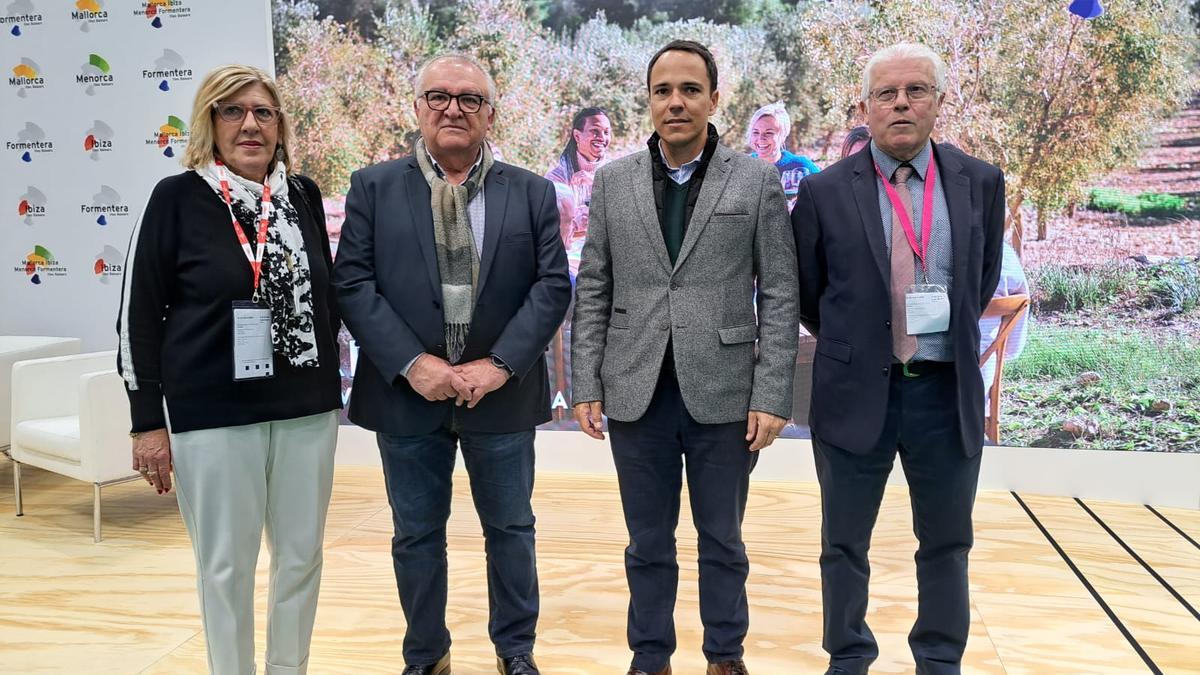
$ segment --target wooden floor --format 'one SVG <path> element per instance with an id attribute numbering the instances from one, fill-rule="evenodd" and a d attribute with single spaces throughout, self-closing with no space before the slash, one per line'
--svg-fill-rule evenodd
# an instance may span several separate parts
<path id="1" fill-rule="evenodd" d="M 963 670 L 974 673 L 1200 673 L 1200 531 L 1200 512 L 1137 506 L 989 492 L 980 494 L 976 510 L 977 543 L 972 558 L 972 628 Z M 142 483 L 110 488 L 105 499 L 105 541 L 93 545 L 90 486 L 34 469 L 24 471 L 25 517 L 12 515 L 11 465 L 0 457 L 0 673 L 204 673 L 206 665 L 194 584 L 192 553 L 173 497 L 159 498 Z M 535 501 L 542 600 L 537 659 L 546 674 L 623 673 L 630 659 L 624 640 L 626 592 L 621 559 L 625 536 L 615 483 L 610 477 L 540 476 Z M 379 469 L 339 466 L 329 518 L 323 583 L 310 664 L 312 673 L 397 673 L 402 669 L 401 640 L 404 623 L 396 595 L 389 554 L 391 522 Z M 745 655 L 755 674 L 823 673 L 825 656 L 820 647 L 819 500 L 815 484 L 755 483 L 746 517 L 745 538 L 752 562 L 749 592 L 752 624 Z M 883 652 L 872 673 L 913 672 L 905 637 L 915 615 L 914 548 L 905 491 L 889 488 L 874 539 L 870 621 Z M 483 544 L 464 481 L 459 480 L 450 528 L 450 623 L 454 636 L 453 658 L 456 674 L 495 673 L 487 633 Z M 702 674 L 694 541 L 685 501 L 680 531 L 681 581 L 677 611 L 679 646 L 673 665 L 680 675 Z M 257 643 L 262 664 L 266 555 L 264 547 L 259 570 Z"/>

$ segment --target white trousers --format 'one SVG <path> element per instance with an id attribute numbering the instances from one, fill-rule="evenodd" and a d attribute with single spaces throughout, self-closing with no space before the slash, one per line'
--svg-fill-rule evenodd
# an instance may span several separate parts
<path id="1" fill-rule="evenodd" d="M 206 636 L 209 671 L 215 675 L 252 675 L 255 671 L 253 594 L 256 567 L 264 525 L 271 557 L 268 608 L 266 674 L 305 674 L 321 576 L 323 535 L 332 486 L 338 419 L 336 410 L 302 418 L 170 434 L 178 503 L 195 552 L 203 627 Z"/>

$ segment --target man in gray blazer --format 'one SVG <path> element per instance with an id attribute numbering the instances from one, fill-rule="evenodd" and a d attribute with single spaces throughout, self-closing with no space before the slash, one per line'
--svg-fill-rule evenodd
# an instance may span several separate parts
<path id="1" fill-rule="evenodd" d="M 708 49 L 694 41 L 674 41 L 650 60 L 646 78 L 654 127 L 648 150 L 615 161 L 598 170 L 593 187 L 588 235 L 578 275 L 572 341 L 574 413 L 585 433 L 602 440 L 602 415 L 607 412 L 625 519 L 631 538 L 624 557 L 630 593 L 627 639 L 634 654 L 629 674 L 668 673 L 675 644 L 673 616 L 678 578 L 675 537 L 685 463 L 694 522 L 698 532 L 701 619 L 709 675 L 745 673 L 742 644 L 749 624 L 745 584 L 749 565 L 740 533 L 750 477 L 759 450 L 773 442 L 790 416 L 798 327 L 797 270 L 786 205 L 776 168 L 719 145 L 715 128 L 707 122 L 718 106 L 716 63 Z"/>

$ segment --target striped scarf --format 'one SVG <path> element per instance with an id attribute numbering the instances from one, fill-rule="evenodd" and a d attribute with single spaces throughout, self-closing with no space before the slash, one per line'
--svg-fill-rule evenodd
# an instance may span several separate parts
<path id="1" fill-rule="evenodd" d="M 467 210 L 468 204 L 482 188 L 485 178 L 493 163 L 493 157 L 487 144 L 483 143 L 483 159 L 478 171 L 471 174 L 463 185 L 453 185 L 446 181 L 432 162 L 422 139 L 418 143 L 414 154 L 431 191 L 431 207 L 436 250 L 443 298 L 444 328 L 448 361 L 457 364 L 464 351 L 472 319 L 475 290 L 478 279 L 480 260 Z"/>

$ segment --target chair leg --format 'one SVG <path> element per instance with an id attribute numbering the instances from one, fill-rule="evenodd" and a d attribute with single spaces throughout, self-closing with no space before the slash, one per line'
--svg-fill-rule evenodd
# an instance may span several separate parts
<path id="1" fill-rule="evenodd" d="M 14 491 L 16 511 L 17 516 L 23 516 L 23 506 L 21 482 L 21 463 L 13 459 L 13 471 Z"/>
<path id="2" fill-rule="evenodd" d="M 101 515 L 102 511 L 101 504 L 101 485 L 95 482 L 93 486 L 94 492 L 93 517 L 94 543 L 98 543 L 102 540 L 101 525 Z"/>

